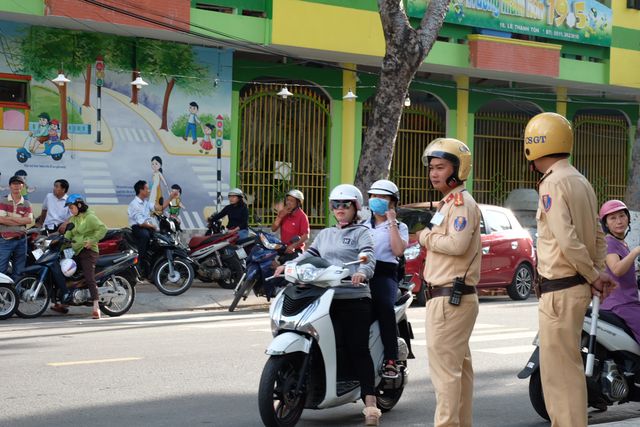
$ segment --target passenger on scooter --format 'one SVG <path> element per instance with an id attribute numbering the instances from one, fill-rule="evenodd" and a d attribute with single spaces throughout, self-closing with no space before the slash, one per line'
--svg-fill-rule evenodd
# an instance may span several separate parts
<path id="1" fill-rule="evenodd" d="M 640 301 L 637 287 L 635 261 L 640 254 L 640 246 L 630 249 L 624 239 L 630 230 L 630 214 L 626 205 L 621 200 L 611 200 L 604 203 L 600 209 L 599 216 L 603 229 L 606 234 L 607 254 L 605 259 L 606 265 L 606 271 L 619 284 L 601 304 L 600 310 L 610 310 L 623 320 L 633 332 L 636 341 L 640 343 Z"/>
<path id="2" fill-rule="evenodd" d="M 95 267 L 99 254 L 98 243 L 105 235 L 107 231 L 107 227 L 95 214 L 86 203 L 83 196 L 79 194 L 70 194 L 66 203 L 72 215 L 68 223 L 75 224 L 73 228 L 65 233 L 65 237 L 72 241 L 72 247 L 78 264 L 82 270 L 85 282 L 90 292 L 91 298 L 93 302 L 93 308 L 92 317 L 95 319 L 100 319 L 98 288 L 95 278 Z"/>
<path id="3" fill-rule="evenodd" d="M 368 345 L 370 327 L 373 320 L 373 313 L 370 288 L 366 281 L 373 276 L 375 266 L 374 241 L 367 227 L 358 223 L 358 212 L 363 204 L 363 197 L 359 189 L 352 185 L 342 184 L 332 190 L 329 198 L 332 211 L 337 222 L 336 226 L 323 229 L 304 253 L 295 259 L 296 263 L 311 257 L 320 257 L 334 265 L 339 265 L 356 260 L 361 253 L 367 256 L 366 262 L 349 266 L 352 272 L 350 285 L 336 287 L 331 309 L 331 318 L 335 328 L 337 350 L 345 352 L 360 384 L 362 398 L 365 402 L 366 407 L 364 411 L 366 425 L 377 425 L 381 412 L 376 406 L 374 366 Z M 280 275 L 284 270 L 284 266 L 279 266 L 274 275 Z"/>
<path id="4" fill-rule="evenodd" d="M 228 221 L 227 228 L 231 231 L 238 231 L 238 235 L 240 239 L 248 238 L 248 225 L 249 213 L 248 208 L 244 199 L 244 193 L 238 188 L 234 188 L 228 192 L 229 205 L 225 206 L 220 212 L 213 215 L 208 219 L 211 221 L 217 221 L 226 216 L 228 217 Z"/>
<path id="5" fill-rule="evenodd" d="M 271 227 L 271 231 L 275 232 L 280 228 L 280 240 L 288 245 L 285 254 L 279 260 L 280 263 L 293 259 L 305 249 L 305 243 L 308 239 L 310 234 L 309 221 L 307 216 L 302 207 L 304 199 L 304 195 L 300 190 L 292 189 L 286 194 L 283 207 L 279 211 Z M 300 238 L 296 242 L 290 243 L 297 235 Z"/>
<path id="6" fill-rule="evenodd" d="M 382 341 L 384 346 L 385 360 L 383 367 L 383 375 L 394 378 L 398 375 L 396 361 L 398 357 L 397 338 L 397 327 L 394 306 L 397 297 L 398 287 L 398 257 L 402 256 L 407 245 L 409 236 L 408 227 L 396 219 L 396 209 L 399 198 L 399 189 L 394 183 L 388 180 L 379 180 L 374 182 L 368 192 L 369 198 L 369 207 L 372 213 L 371 219 L 365 222 L 366 226 L 370 228 L 375 244 L 375 255 L 376 259 L 375 272 L 370 283 L 374 313 L 379 322 Z"/>

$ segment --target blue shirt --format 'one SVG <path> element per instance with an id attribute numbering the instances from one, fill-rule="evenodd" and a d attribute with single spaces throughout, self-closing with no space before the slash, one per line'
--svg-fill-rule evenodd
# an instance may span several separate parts
<path id="1" fill-rule="evenodd" d="M 389 235 L 390 231 L 390 225 L 388 220 L 378 224 L 377 223 L 374 229 L 370 219 L 363 224 L 370 229 L 374 242 L 374 251 L 376 260 L 386 262 L 397 264 L 398 262 L 397 257 L 392 253 L 390 237 Z M 408 228 L 405 224 L 398 221 L 398 226 L 401 240 L 407 245 L 409 238 Z"/>
<path id="2" fill-rule="evenodd" d="M 150 202 L 149 200 L 143 200 L 136 196 L 130 203 L 128 207 L 128 222 L 129 226 L 138 225 L 148 222 L 151 218 L 151 214 L 154 210 L 154 206 Z"/>

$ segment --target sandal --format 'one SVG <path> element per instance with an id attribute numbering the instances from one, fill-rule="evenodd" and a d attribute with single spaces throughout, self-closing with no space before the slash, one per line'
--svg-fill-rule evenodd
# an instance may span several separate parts
<path id="1" fill-rule="evenodd" d="M 390 359 L 384 362 L 386 363 L 383 365 L 382 372 L 382 376 L 388 378 L 397 378 L 399 374 L 399 371 L 396 364 L 395 360 Z"/>
<path id="2" fill-rule="evenodd" d="M 69 310 L 65 305 L 59 304 L 57 303 L 52 306 L 49 308 L 53 311 L 57 312 L 61 314 L 68 314 Z"/>
<path id="3" fill-rule="evenodd" d="M 364 408 L 362 412 L 365 417 L 365 426 L 379 426 L 379 420 L 382 414 L 381 410 L 376 407 L 370 406 Z"/>

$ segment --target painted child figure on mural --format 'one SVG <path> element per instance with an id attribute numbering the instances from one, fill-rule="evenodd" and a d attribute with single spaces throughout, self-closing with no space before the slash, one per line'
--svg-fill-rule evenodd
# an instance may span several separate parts
<path id="1" fill-rule="evenodd" d="M 168 185 L 163 175 L 163 171 L 162 166 L 163 163 L 161 157 L 157 156 L 153 156 L 151 159 L 151 166 L 153 174 L 152 175 L 150 191 L 150 199 L 154 201 L 154 206 L 160 205 L 161 207 L 163 203 L 162 198 L 163 200 L 162 184 L 168 189 Z M 155 212 L 159 214 L 163 214 L 161 210 Z"/>
<path id="2" fill-rule="evenodd" d="M 212 135 L 215 130 L 214 126 L 210 123 L 206 123 L 202 128 L 204 136 L 200 144 L 201 149 L 199 151 L 200 153 L 209 154 L 209 151 L 213 149 Z"/>
<path id="3" fill-rule="evenodd" d="M 28 186 L 27 179 L 27 172 L 24 170 L 20 169 L 15 172 L 14 176 L 20 176 L 24 180 L 24 184 L 22 187 L 21 194 L 24 199 L 27 200 L 29 199 L 28 195 L 33 192 L 37 189 L 34 185 L 33 187 Z"/>
<path id="4" fill-rule="evenodd" d="M 201 123 L 198 116 L 198 112 L 199 108 L 198 104 L 193 100 L 189 105 L 189 112 L 186 127 L 185 134 L 182 140 L 187 141 L 190 134 L 192 138 L 192 144 L 197 144 L 197 125 Z"/>
<path id="5" fill-rule="evenodd" d="M 52 143 L 59 142 L 59 137 L 58 133 L 59 125 L 59 121 L 55 119 L 52 119 L 50 123 L 48 134 L 48 142 L 46 142 L 50 144 Z"/>
<path id="6" fill-rule="evenodd" d="M 51 119 L 48 113 L 43 112 L 37 117 L 39 118 L 38 125 L 37 129 L 33 132 L 29 132 L 29 136 L 32 137 L 29 145 L 29 151 L 34 154 L 38 146 L 43 143 L 49 139 L 49 133 L 50 123 Z"/>
<path id="7" fill-rule="evenodd" d="M 173 184 L 171 187 L 171 195 L 176 195 L 176 197 L 170 200 L 169 207 L 169 214 L 170 218 L 174 218 L 179 224 L 180 222 L 179 216 L 181 209 L 185 208 L 181 201 L 182 191 L 181 187 L 177 184 Z"/>

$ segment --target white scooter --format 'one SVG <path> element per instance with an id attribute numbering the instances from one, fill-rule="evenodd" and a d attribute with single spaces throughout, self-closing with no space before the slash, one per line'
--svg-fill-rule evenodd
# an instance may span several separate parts
<path id="1" fill-rule="evenodd" d="M 591 306 L 584 317 L 581 347 L 583 360 L 587 367 L 587 374 L 588 406 L 595 408 L 600 411 L 606 411 L 608 406 L 634 401 L 640 401 L 640 345 L 635 340 L 632 332 L 620 317 L 610 311 L 598 310 L 596 329 L 591 334 L 592 314 Z M 539 349 L 537 346 L 524 369 L 518 374 L 518 378 L 524 379 L 530 376 L 529 393 L 531 404 L 539 415 L 548 420 L 549 416 L 546 409 L 540 374 Z M 595 336 L 595 342 L 590 343 L 590 334 Z M 587 361 L 589 359 L 593 360 L 592 371 Z M 533 344 L 538 346 L 537 335 Z"/>
<path id="2" fill-rule="evenodd" d="M 335 291 L 332 287 L 340 285 L 350 273 L 346 265 L 361 262 L 357 261 L 340 266 L 335 266 L 320 258 L 312 257 L 297 263 L 285 263 L 285 279 L 295 284 L 287 286 L 275 298 L 270 307 L 271 326 L 274 338 L 265 352 L 270 356 L 263 370 L 259 387 L 259 409 L 262 421 L 266 426 L 289 427 L 297 423 L 304 409 L 325 409 L 357 401 L 360 397 L 359 381 L 338 375 L 335 334 L 330 314 L 330 307 Z M 399 400 L 408 380 L 407 359 L 412 357 L 410 350 L 411 327 L 406 316 L 406 311 L 412 301 L 412 292 L 406 292 L 395 303 L 396 320 L 400 331 L 398 339 L 398 359 L 399 375 L 394 378 L 383 377 L 379 369 L 375 369 L 375 379 L 377 406 L 384 412 L 391 410 Z M 369 346 L 374 367 L 382 366 L 384 354 L 377 320 L 370 327 Z"/>
<path id="3" fill-rule="evenodd" d="M 7 275 L 0 273 L 0 320 L 6 319 L 12 316 L 18 306 L 19 302 L 15 289 L 13 280 Z"/>

